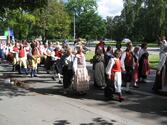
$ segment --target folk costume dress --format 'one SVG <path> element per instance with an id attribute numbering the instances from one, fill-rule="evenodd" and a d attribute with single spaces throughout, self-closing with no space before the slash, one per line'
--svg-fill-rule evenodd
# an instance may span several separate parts
<path id="1" fill-rule="evenodd" d="M 139 60 L 139 65 L 138 69 L 139 73 L 139 79 L 142 78 L 140 79 L 145 80 L 147 77 L 150 71 L 150 69 L 148 57 L 148 52 L 146 52 L 142 54 Z"/>
<path id="2" fill-rule="evenodd" d="M 104 55 L 103 54 L 99 55 L 96 54 L 93 58 L 93 63 L 94 77 L 94 85 L 97 87 L 101 87 L 105 85 L 105 72 L 104 63 L 105 59 L 104 61 Z"/>
<path id="3" fill-rule="evenodd" d="M 127 50 L 122 54 L 121 61 L 123 71 L 126 71 L 125 76 L 124 74 L 123 80 L 127 83 L 128 82 L 132 82 L 133 71 L 134 63 L 134 59 L 132 51 Z"/>
<path id="4" fill-rule="evenodd" d="M 84 92 L 89 89 L 89 77 L 88 72 L 86 67 L 86 63 L 84 54 L 81 52 L 82 53 L 77 53 L 75 56 L 75 58 L 73 63 L 74 73 L 75 71 L 74 78 L 74 87 L 77 92 Z"/>
<path id="5" fill-rule="evenodd" d="M 114 81 L 115 92 L 117 93 L 121 93 L 122 78 L 121 71 L 121 63 L 120 59 L 115 58 L 111 58 L 106 68 L 106 74 L 108 75 L 110 80 Z"/>
<path id="6" fill-rule="evenodd" d="M 134 64 L 133 77 L 133 81 L 136 83 L 138 80 L 138 70 L 139 64 L 138 60 L 139 56 L 137 53 L 134 53 Z"/>

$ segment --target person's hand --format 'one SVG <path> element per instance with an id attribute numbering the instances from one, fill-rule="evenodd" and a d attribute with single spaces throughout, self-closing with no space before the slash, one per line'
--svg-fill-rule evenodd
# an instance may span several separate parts
<path id="1" fill-rule="evenodd" d="M 158 69 L 157 71 L 157 75 L 160 75 L 160 71 Z"/>

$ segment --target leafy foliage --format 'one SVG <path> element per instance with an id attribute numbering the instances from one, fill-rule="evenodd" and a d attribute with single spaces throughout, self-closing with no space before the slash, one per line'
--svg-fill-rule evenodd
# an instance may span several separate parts
<path id="1" fill-rule="evenodd" d="M 97 7 L 96 0 L 69 0 L 69 1 L 66 5 L 66 7 L 71 15 L 71 17 L 75 16 L 76 22 L 75 20 L 76 28 L 76 36 L 78 37 L 82 37 L 88 39 L 96 39 L 101 38 L 105 35 L 106 29 L 106 21 L 101 18 L 97 13 Z M 74 21 L 71 25 L 72 28 L 74 23 Z M 73 34 L 73 30 L 71 30 L 71 34 Z"/>
<path id="2" fill-rule="evenodd" d="M 112 34 L 113 38 L 118 39 L 122 39 L 125 37 L 127 37 L 133 40 L 134 41 L 140 41 L 144 40 L 148 42 L 153 42 L 157 40 L 158 36 L 167 35 L 167 29 L 166 31 L 167 24 L 165 20 L 167 19 L 167 10 L 166 5 L 167 7 L 167 1 L 165 0 L 124 0 L 124 8 L 122 11 L 121 15 L 118 17 L 114 17 L 114 19 L 107 22 L 107 26 L 110 23 L 112 23 Z M 111 26 L 109 29 L 111 30 Z M 119 31 L 119 35 L 118 33 Z"/>

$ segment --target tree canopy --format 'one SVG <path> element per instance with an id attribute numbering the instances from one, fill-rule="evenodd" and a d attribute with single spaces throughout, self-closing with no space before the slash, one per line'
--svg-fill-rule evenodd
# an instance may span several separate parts
<path id="1" fill-rule="evenodd" d="M 48 0 L 3 0 L 3 1 L 1 0 L 0 3 L 0 9 L 1 11 L 5 11 L 5 8 L 14 9 L 21 8 L 25 10 L 34 10 L 36 8 L 43 7 L 47 5 L 48 4 Z"/>
<path id="2" fill-rule="evenodd" d="M 113 24 L 112 28 L 110 26 L 110 30 L 112 29 L 112 33 L 111 36 L 116 39 L 123 39 L 123 37 L 127 37 L 133 40 L 134 41 L 140 41 L 145 40 L 148 42 L 153 42 L 157 40 L 158 36 L 167 35 L 167 25 L 166 21 L 167 17 L 167 10 L 166 5 L 167 7 L 167 1 L 165 0 L 124 0 L 124 7 L 120 16 L 118 17 L 114 17 L 114 19 L 109 21 L 108 23 L 112 23 Z M 118 33 L 119 31 L 119 35 Z"/>

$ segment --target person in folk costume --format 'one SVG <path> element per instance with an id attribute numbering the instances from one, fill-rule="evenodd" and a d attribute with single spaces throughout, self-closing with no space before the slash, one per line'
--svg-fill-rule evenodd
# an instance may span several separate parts
<path id="1" fill-rule="evenodd" d="M 139 75 L 138 73 L 139 77 L 139 80 L 142 82 L 146 82 L 147 77 L 150 71 L 149 64 L 148 56 L 149 56 L 147 49 L 147 43 L 143 43 L 141 46 L 141 48 L 139 52 L 139 65 L 138 69 Z"/>
<path id="2" fill-rule="evenodd" d="M 161 59 L 162 55 L 164 51 L 164 49 L 167 45 L 166 36 L 162 36 L 160 39 L 159 46 L 160 44 L 160 51 L 159 56 L 161 61 Z"/>
<path id="3" fill-rule="evenodd" d="M 133 76 L 132 78 L 133 74 L 133 70 L 134 62 L 133 54 L 132 50 L 133 46 L 132 42 L 128 42 L 126 46 L 127 47 L 125 51 L 123 52 L 121 58 L 121 62 L 124 75 L 123 73 L 123 79 L 126 84 L 126 93 L 130 94 L 131 93 L 129 89 L 130 89 L 130 83 L 131 85 L 133 78 L 132 80 Z"/>
<path id="4" fill-rule="evenodd" d="M 56 46 L 53 52 L 55 54 L 51 57 L 54 58 L 55 62 L 56 60 L 55 67 L 54 68 L 58 76 L 59 83 L 62 84 L 61 78 L 61 74 L 62 68 L 60 60 L 62 56 L 61 46 L 60 45 L 56 45 Z M 55 76 L 53 76 L 52 79 L 55 80 Z"/>
<path id="5" fill-rule="evenodd" d="M 147 48 L 147 43 L 145 42 L 141 44 L 141 49 L 139 51 L 139 60 L 141 57 L 144 53 L 148 53 Z"/>
<path id="6" fill-rule="evenodd" d="M 155 82 L 153 86 L 153 90 L 156 92 L 160 91 L 164 91 L 167 92 L 167 46 L 164 46 L 163 52 L 164 51 L 161 56 L 162 56 L 159 63 L 157 67 L 156 77 Z"/>
<path id="7" fill-rule="evenodd" d="M 121 71 L 122 73 L 122 68 L 120 67 L 122 67 L 120 58 L 121 56 L 121 52 L 119 50 L 115 50 L 114 55 L 115 57 L 110 59 L 108 64 L 106 68 L 106 73 L 110 82 L 106 83 L 109 84 L 106 86 L 112 86 L 113 83 L 114 85 L 114 89 L 115 91 L 118 95 L 118 99 L 119 101 L 123 101 L 124 99 L 122 95 L 121 87 L 122 85 L 122 76 Z"/>
<path id="8" fill-rule="evenodd" d="M 0 61 L 4 60 L 5 59 L 5 55 L 4 51 L 5 45 L 3 41 L 1 41 L 0 46 Z"/>
<path id="9" fill-rule="evenodd" d="M 15 71 L 16 69 L 17 62 L 19 61 L 18 53 L 19 51 L 19 43 L 17 41 L 14 46 L 12 51 L 11 52 L 13 55 L 13 67 L 12 71 Z"/>
<path id="10" fill-rule="evenodd" d="M 104 55 L 104 61 L 105 59 L 104 64 L 105 70 L 107 66 L 110 59 L 113 58 L 114 58 L 114 54 L 113 49 L 111 46 L 107 46 L 107 47 L 106 51 Z M 105 74 L 105 79 L 106 85 L 108 85 L 108 81 L 109 83 L 110 81 L 107 76 L 106 71 Z M 108 88 L 108 86 L 105 87 Z"/>
<path id="11" fill-rule="evenodd" d="M 39 44 L 39 48 L 41 55 L 41 64 L 44 64 L 45 60 L 46 59 L 44 54 L 45 52 L 45 47 L 42 41 L 39 42 L 40 46 Z"/>
<path id="12" fill-rule="evenodd" d="M 94 86 L 101 89 L 101 88 L 105 87 L 105 72 L 104 63 L 105 61 L 103 52 L 102 48 L 99 47 L 96 51 L 96 53 L 94 57 L 93 58 L 93 63 L 94 77 Z"/>
<path id="13" fill-rule="evenodd" d="M 101 41 L 96 45 L 95 50 L 95 55 L 97 51 L 97 50 L 99 47 L 102 48 L 104 54 L 105 52 L 105 44 L 103 40 L 99 40 Z"/>
<path id="14" fill-rule="evenodd" d="M 134 64 L 133 77 L 133 87 L 138 88 L 139 87 L 137 81 L 138 83 L 138 73 L 139 59 L 139 49 L 141 49 L 137 46 L 136 46 L 133 51 L 134 60 Z"/>
<path id="15" fill-rule="evenodd" d="M 26 51 L 23 46 L 23 44 L 20 44 L 19 53 L 18 52 L 19 58 L 19 64 L 20 68 L 19 72 L 20 74 L 22 70 L 22 66 L 25 67 L 23 68 L 25 73 L 28 74 L 27 67 L 27 56 Z"/>
<path id="16" fill-rule="evenodd" d="M 32 45 L 32 61 L 31 59 L 32 63 L 31 61 L 32 64 L 31 77 L 37 77 L 36 73 L 37 75 L 37 69 L 38 65 L 40 62 L 40 53 L 36 43 L 35 41 Z"/>
<path id="17" fill-rule="evenodd" d="M 105 61 L 105 68 L 106 68 L 110 59 L 114 57 L 113 52 L 113 48 L 111 46 L 107 46 L 107 47 L 106 51 L 104 55 Z"/>
<path id="18" fill-rule="evenodd" d="M 63 61 L 63 73 L 62 71 L 63 76 L 63 80 L 64 94 L 67 94 L 67 92 L 72 83 L 72 81 L 74 74 L 73 67 L 73 63 L 75 56 L 76 55 L 72 54 L 72 50 L 69 46 L 69 48 L 67 48 L 67 50 L 65 54 L 64 54 L 62 58 L 63 59 L 62 63 Z"/>
<path id="19" fill-rule="evenodd" d="M 52 66 L 53 66 L 53 62 L 51 56 L 53 52 L 53 47 L 51 42 L 49 42 L 47 46 L 47 50 L 46 51 L 47 57 L 45 63 L 45 67 L 48 74 L 49 74 L 49 72 Z"/>
<path id="20" fill-rule="evenodd" d="M 85 91 L 89 89 L 89 77 L 88 72 L 86 67 L 86 63 L 85 56 L 82 51 L 83 51 L 82 48 L 82 46 L 76 46 L 77 53 L 75 54 L 75 58 L 73 63 L 74 73 L 74 88 L 75 88 L 77 93 L 80 94 L 84 94 L 87 92 Z"/>
<path id="21" fill-rule="evenodd" d="M 7 58 L 9 62 L 13 63 L 14 58 L 13 60 L 14 56 L 13 52 L 12 54 L 13 49 L 13 45 L 10 41 L 6 46 L 5 49 L 5 53 L 6 57 L 9 57 Z"/>
<path id="22" fill-rule="evenodd" d="M 32 58 L 31 51 L 31 47 L 29 42 L 27 41 L 25 41 L 24 44 L 24 49 L 26 50 L 27 64 L 27 68 L 29 72 L 31 69 L 31 56 Z"/>

